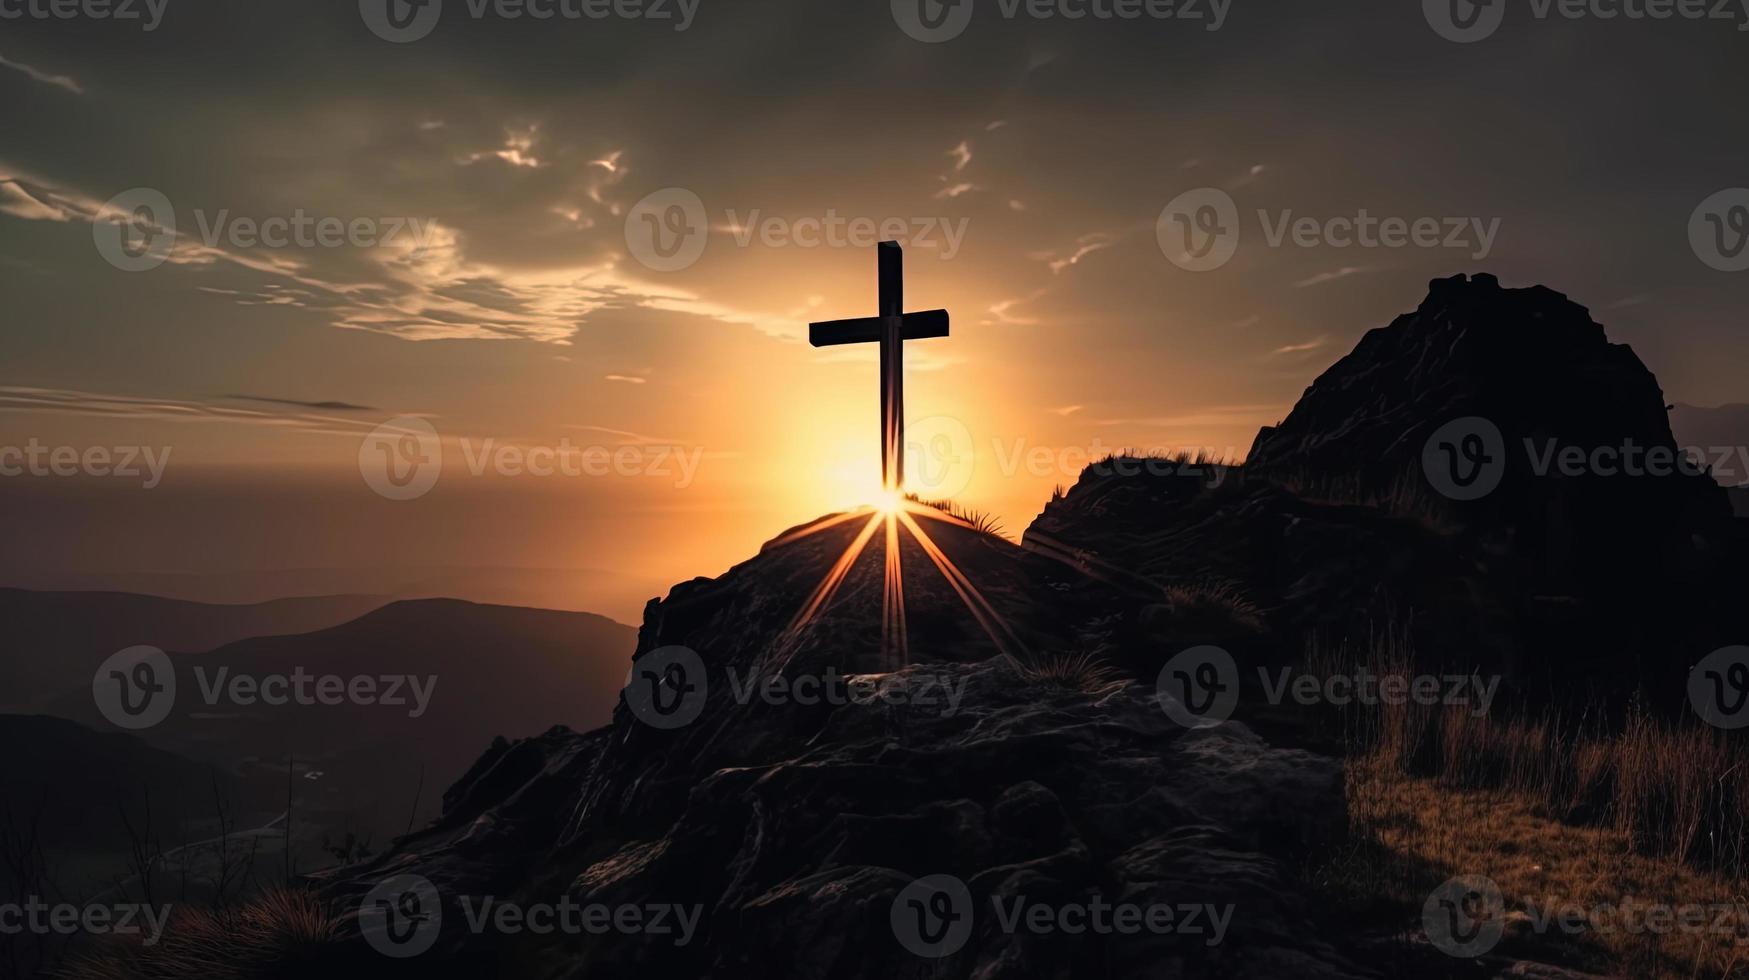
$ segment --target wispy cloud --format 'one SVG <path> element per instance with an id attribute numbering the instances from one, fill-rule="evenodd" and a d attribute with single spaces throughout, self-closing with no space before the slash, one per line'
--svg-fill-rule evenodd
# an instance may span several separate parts
<path id="1" fill-rule="evenodd" d="M 564 427 L 571 430 L 593 432 L 617 437 L 622 440 L 621 445 L 675 445 L 680 443 L 676 440 L 652 436 L 632 431 L 594 425 L 575 424 Z"/>
<path id="2" fill-rule="evenodd" d="M 406 340 L 508 339 L 567 344 L 590 316 L 605 310 L 639 308 L 697 315 L 786 337 L 797 332 L 794 324 L 777 317 L 715 304 L 673 286 L 646 281 L 622 256 L 610 256 L 586 265 L 518 271 L 470 257 L 461 233 L 436 218 L 426 218 L 418 233 L 370 248 L 334 252 L 239 247 L 222 240 L 209 244 L 190 227 L 180 229 L 164 262 L 192 274 L 239 268 L 263 277 L 260 284 L 194 285 L 202 293 L 228 297 L 239 306 L 285 306 L 317 312 L 335 327 L 386 333 Z M 96 222 L 134 219 L 90 195 L 21 173 L 0 160 L 0 214 L 31 220 Z M 588 196 L 598 200 L 627 169 L 617 153 L 613 155 L 615 171 L 593 167 Z"/>
<path id="3" fill-rule="evenodd" d="M 1020 326 L 1037 324 L 1037 319 L 1012 315 L 1010 311 L 1016 306 L 1033 302 L 1045 295 L 1045 290 L 1041 288 L 1023 296 L 1005 299 L 991 305 L 988 310 L 992 319 L 984 322 L 993 322 Z"/>
<path id="4" fill-rule="evenodd" d="M 21 72 L 35 81 L 63 89 L 74 94 L 84 94 L 84 89 L 77 80 L 68 75 L 45 72 L 27 64 L 13 61 L 0 55 L 0 65 Z"/>
<path id="5" fill-rule="evenodd" d="M 954 159 L 954 173 L 962 172 L 969 164 L 973 157 L 968 141 L 963 140 L 947 154 Z"/>
<path id="6" fill-rule="evenodd" d="M 517 167 L 538 168 L 544 166 L 544 162 L 534 156 L 533 150 L 539 127 L 529 126 L 522 129 L 507 129 L 504 144 L 496 150 L 476 152 L 463 157 L 461 163 L 470 164 L 493 158 Z M 611 172 L 617 172 L 617 163 L 606 167 Z M 592 161 L 598 165 L 609 161 Z"/>
<path id="7" fill-rule="evenodd" d="M 1271 354 L 1276 356 L 1297 353 L 1311 352 L 1328 345 L 1329 339 L 1327 335 L 1322 335 L 1314 339 L 1303 343 L 1286 345 L 1272 350 Z"/>
<path id="8" fill-rule="evenodd" d="M 0 213 L 27 220 L 70 221 L 75 215 L 47 200 L 37 197 L 27 188 L 15 180 L 0 180 Z"/>
<path id="9" fill-rule="evenodd" d="M 356 436 L 372 427 L 373 422 L 307 413 L 272 412 L 238 408 L 193 400 L 137 397 L 73 390 L 18 386 L 0 386 L 0 412 L 65 415 L 159 422 L 216 423 L 259 426 L 299 432 L 347 436 Z"/>
<path id="10" fill-rule="evenodd" d="M 1231 180 L 1227 186 L 1231 188 L 1242 187 L 1254 182 L 1269 168 L 1263 164 L 1254 164 L 1246 170 L 1246 172 Z"/>
<path id="11" fill-rule="evenodd" d="M 338 411 L 376 411 L 372 407 L 340 401 L 307 401 L 245 394 L 230 394 L 222 396 L 227 399 L 289 406 L 315 410 Z"/>
<path id="12" fill-rule="evenodd" d="M 1053 414 L 1065 417 L 1079 412 L 1083 410 L 1085 406 L 1078 404 L 1073 404 L 1054 408 L 1050 410 Z"/>
<path id="13" fill-rule="evenodd" d="M 608 374 L 604 376 L 604 380 L 614 382 L 641 385 L 646 383 L 647 379 L 635 376 L 616 374 Z"/>
<path id="14" fill-rule="evenodd" d="M 1078 238 L 1073 251 L 1065 255 L 1049 252 L 1035 253 L 1032 257 L 1047 262 L 1052 273 L 1057 274 L 1077 264 L 1088 255 L 1111 246 L 1117 241 L 1114 236 L 1104 233 L 1092 233 Z"/>
<path id="15" fill-rule="evenodd" d="M 1324 272 L 1296 282 L 1292 285 L 1298 288 L 1302 288 L 1340 280 L 1353 275 L 1371 271 L 1371 267 L 1357 266 L 1345 266 L 1332 272 Z"/>

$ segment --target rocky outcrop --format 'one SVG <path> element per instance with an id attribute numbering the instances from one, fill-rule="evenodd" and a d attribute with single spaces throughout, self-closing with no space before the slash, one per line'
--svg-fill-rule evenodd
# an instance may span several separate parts
<path id="1" fill-rule="evenodd" d="M 1492 275 L 1434 280 L 1418 309 L 1372 331 L 1310 386 L 1284 421 L 1259 433 L 1246 462 L 1249 470 L 1311 487 L 1345 481 L 1382 494 L 1401 481 L 1430 486 L 1450 510 L 1472 525 L 1494 527 L 1532 567 L 1544 591 L 1609 593 L 1627 573 L 1691 560 L 1695 533 L 1716 533 L 1732 512 L 1721 487 L 1706 473 L 1682 473 L 1663 391 L 1629 346 L 1611 343 L 1584 307 L 1545 287 L 1504 289 Z"/>
<path id="2" fill-rule="evenodd" d="M 1674 467 L 1676 448 L 1657 381 L 1627 346 L 1611 343 L 1583 307 L 1546 288 L 1504 289 L 1490 275 L 1435 280 L 1419 308 L 1370 333 L 1311 385 L 1281 424 L 1262 430 L 1243 466 L 1225 467 L 1118 459 L 1091 467 L 1026 530 L 1025 544 L 1119 576 L 1161 583 L 1179 598 L 1209 593 L 1245 599 L 1264 628 L 1262 637 L 1210 634 L 1206 641 L 1259 648 L 1258 656 L 1293 658 L 1306 644 L 1401 633 L 1427 665 L 1501 672 L 1515 698 L 1620 707 L 1637 693 L 1661 709 L 1681 710 L 1686 666 L 1749 630 L 1739 596 L 1749 587 L 1742 522 L 1732 519 L 1726 494 L 1708 474 Z"/>

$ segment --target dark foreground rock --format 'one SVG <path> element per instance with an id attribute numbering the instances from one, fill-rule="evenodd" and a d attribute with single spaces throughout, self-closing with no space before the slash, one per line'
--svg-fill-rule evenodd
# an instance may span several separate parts
<path id="1" fill-rule="evenodd" d="M 1062 976 L 1357 976 L 1366 975 L 1319 939 L 1305 895 L 1289 871 L 1310 848 L 1339 839 L 1345 822 L 1340 768 L 1330 759 L 1269 746 L 1239 723 L 1191 731 L 1169 721 L 1148 690 L 1131 683 L 1094 693 L 1026 680 L 1000 659 L 972 665 L 916 665 L 872 680 L 887 685 L 943 684 L 962 695 L 958 710 L 883 701 L 839 706 L 822 716 L 811 736 L 777 741 L 749 737 L 766 726 L 789 727 L 779 707 L 752 705 L 708 746 L 697 743 L 705 731 L 645 732 L 630 717 L 590 736 L 561 731 L 497 750 L 449 796 L 451 811 L 435 828 L 405 840 L 385 859 L 336 875 L 329 888 L 357 900 L 383 879 L 408 871 L 429 880 L 443 900 L 441 939 L 419 960 L 464 970 L 562 977 L 646 975 L 735 977 Z M 671 935 L 536 936 L 470 932 L 460 903 L 490 895 L 520 904 L 676 905 L 698 910 L 697 933 L 683 946 Z M 1184 930 L 1107 935 L 1005 928 L 1001 916 L 1024 907 L 1165 906 Z M 962 948 L 940 958 L 919 957 L 912 909 L 895 900 L 915 880 L 944 874 L 964 884 L 970 929 Z M 706 755 L 690 785 L 659 785 L 666 755 Z"/>

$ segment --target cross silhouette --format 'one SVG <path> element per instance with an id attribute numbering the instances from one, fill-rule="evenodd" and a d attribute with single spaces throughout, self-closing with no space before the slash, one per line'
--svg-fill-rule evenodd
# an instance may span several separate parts
<path id="1" fill-rule="evenodd" d="M 880 357 L 881 413 L 883 488 L 895 492 L 903 488 L 903 384 L 902 341 L 949 336 L 949 316 L 946 310 L 903 313 L 902 250 L 897 241 L 882 241 L 878 247 L 879 306 L 877 316 L 810 323 L 809 342 L 814 347 L 879 342 Z"/>

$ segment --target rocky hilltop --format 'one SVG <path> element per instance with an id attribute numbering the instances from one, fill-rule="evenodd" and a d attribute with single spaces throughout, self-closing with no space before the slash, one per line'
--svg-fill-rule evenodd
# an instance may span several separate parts
<path id="1" fill-rule="evenodd" d="M 1453 960 L 1412 939 L 1381 945 L 1323 909 L 1311 869 L 1345 834 L 1342 769 L 1306 727 L 1255 708 L 1248 690 L 1231 722 L 1189 728 L 1169 718 L 1154 684 L 1164 662 L 1185 647 L 1217 643 L 1246 665 L 1298 661 L 1313 638 L 1335 644 L 1400 627 L 1424 660 L 1499 668 L 1516 699 L 1589 688 L 1673 701 L 1695 656 L 1742 630 L 1743 536 L 1707 476 L 1542 475 L 1522 459 L 1525 438 L 1579 446 L 1674 447 L 1657 382 L 1627 347 L 1611 344 L 1583 309 L 1548 289 L 1503 290 L 1489 275 L 1436 281 L 1419 309 L 1372 333 L 1312 385 L 1286 420 L 1262 432 L 1243 466 L 1110 460 L 1089 468 L 1014 544 L 943 515 L 919 517 L 932 546 L 900 532 L 906 655 L 883 643 L 888 539 L 873 515 L 838 515 L 790 532 L 720 578 L 685 582 L 647 608 L 625 697 L 606 728 L 496 744 L 445 797 L 443 818 L 367 863 L 322 875 L 324 892 L 355 912 L 333 964 L 381 974 L 570 977 L 1260 977 L 1483 976 L 1531 966 Z M 577 936 L 480 926 L 470 912 L 485 895 L 517 905 L 641 910 L 643 926 Z M 1164 932 L 1073 929 L 1066 919 L 1024 923 L 1026 907 L 1169 908 L 1181 927 Z M 1427 469 L 1443 426 L 1484 417 L 1495 431 L 1451 436 L 1451 460 L 1499 456 L 1496 490 L 1478 495 Z M 649 916 L 656 906 L 675 910 L 660 931 Z"/>

